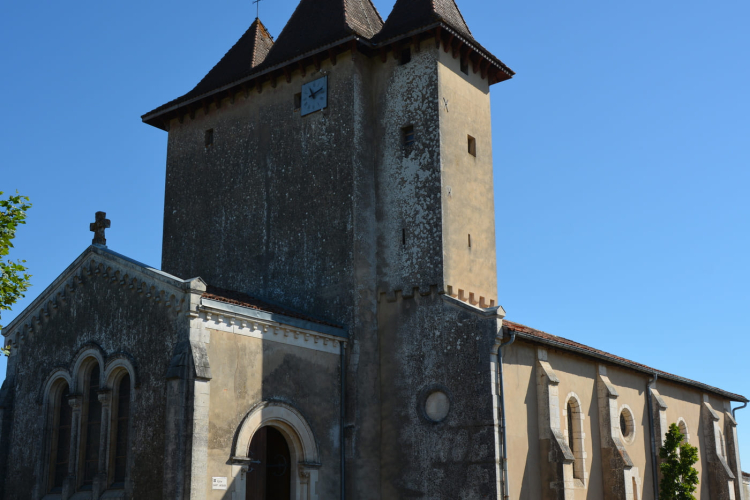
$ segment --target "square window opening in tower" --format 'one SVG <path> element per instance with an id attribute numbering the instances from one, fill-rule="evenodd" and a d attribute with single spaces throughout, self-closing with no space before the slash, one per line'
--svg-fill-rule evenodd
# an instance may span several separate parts
<path id="1" fill-rule="evenodd" d="M 402 128 L 402 144 L 405 149 L 409 149 L 414 146 L 415 140 L 415 136 L 414 129 L 413 125 L 409 125 Z"/>
<path id="2" fill-rule="evenodd" d="M 411 60 L 411 50 L 410 48 L 406 48 L 401 51 L 400 61 L 399 65 L 404 65 L 410 62 Z"/>

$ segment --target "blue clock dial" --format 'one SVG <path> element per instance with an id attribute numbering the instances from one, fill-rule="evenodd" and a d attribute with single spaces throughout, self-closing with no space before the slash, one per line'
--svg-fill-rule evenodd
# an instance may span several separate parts
<path id="1" fill-rule="evenodd" d="M 327 77 L 322 77 L 322 78 L 309 82 L 303 85 L 301 91 L 301 116 L 304 116 L 313 112 L 321 110 L 327 107 Z"/>

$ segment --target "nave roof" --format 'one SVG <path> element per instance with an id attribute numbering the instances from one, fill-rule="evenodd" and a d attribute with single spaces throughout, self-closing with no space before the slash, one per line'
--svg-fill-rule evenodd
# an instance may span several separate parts
<path id="1" fill-rule="evenodd" d="M 515 332 L 522 338 L 554 347 L 610 362 L 618 365 L 627 367 L 651 376 L 656 374 L 661 378 L 692 386 L 724 397 L 734 401 L 744 402 L 749 401 L 744 396 L 726 391 L 712 386 L 650 367 L 646 365 L 611 354 L 580 343 L 517 323 L 503 319 L 503 325 L 509 330 Z"/>

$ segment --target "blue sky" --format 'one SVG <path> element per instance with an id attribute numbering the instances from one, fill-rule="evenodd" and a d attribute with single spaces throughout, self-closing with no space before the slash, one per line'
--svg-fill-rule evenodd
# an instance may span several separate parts
<path id="1" fill-rule="evenodd" d="M 492 88 L 493 130 L 500 299 L 510 319 L 668 371 L 749 396 L 747 361 L 750 270 L 747 266 L 750 169 L 750 99 L 749 95 L 750 5 L 747 1 L 615 2 L 588 1 L 552 2 L 459 0 L 459 5 L 476 38 L 517 72 L 517 77 Z M 28 225 L 20 229 L 12 257 L 26 259 L 35 285 L 15 310 L 20 311 L 90 244 L 88 225 L 97 209 L 106 211 L 113 224 L 107 239 L 111 249 L 158 267 L 159 263 L 167 133 L 142 124 L 138 116 L 191 89 L 250 25 L 256 12 L 251 2 L 138 1 L 125 2 L 5 2 L 0 8 L 0 93 L 5 96 L 0 127 L 0 191 L 18 191 L 33 198 Z M 275 37 L 296 5 L 296 0 L 263 0 L 260 17 Z M 750 410 L 739 412 L 742 455 L 750 468 Z M 375 6 L 386 17 L 394 2 L 378 0 Z M 3 314 L 3 325 L 14 317 L 14 312 Z M 4 378 L 5 360 L 1 359 L 0 379 Z"/>

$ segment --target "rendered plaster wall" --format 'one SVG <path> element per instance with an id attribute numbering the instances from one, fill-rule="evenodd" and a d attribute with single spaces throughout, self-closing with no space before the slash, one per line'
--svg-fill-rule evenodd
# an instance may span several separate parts
<path id="1" fill-rule="evenodd" d="M 750 475 L 744 474 L 743 477 L 743 485 L 745 498 L 750 498 Z"/>
<path id="2" fill-rule="evenodd" d="M 635 420 L 635 435 L 632 443 L 625 440 L 623 442 L 626 451 L 633 462 L 634 467 L 638 467 L 639 487 L 639 499 L 648 500 L 653 499 L 653 483 L 651 459 L 650 428 L 646 395 L 646 386 L 650 377 L 627 369 L 616 366 L 607 365 L 607 375 L 619 394 L 617 401 L 618 414 L 616 416 L 616 428 L 619 429 L 619 416 L 624 404 L 629 407 Z"/>
<path id="3" fill-rule="evenodd" d="M 574 392 L 578 397 L 585 415 L 584 424 L 587 480 L 584 488 L 573 488 L 571 499 L 603 499 L 603 470 L 596 382 L 598 361 L 593 360 L 567 352 L 533 344 L 523 340 L 517 340 L 513 345 L 503 350 L 507 433 L 508 441 L 510 498 L 542 498 L 543 483 L 540 472 L 546 458 L 539 455 L 539 420 L 542 416 L 537 400 L 534 366 L 537 360 L 537 348 L 546 349 L 548 362 L 560 381 L 558 387 L 560 420 L 563 431 L 568 425 L 562 413 L 569 395 Z M 633 412 L 637 424 L 634 443 L 624 442 L 625 449 L 637 468 L 641 484 L 638 498 L 645 500 L 654 499 L 650 451 L 650 432 L 645 395 L 646 385 L 651 377 L 617 366 L 607 365 L 607 375 L 618 393 L 617 404 L 618 410 L 626 403 Z M 660 378 L 655 387 L 667 405 L 666 416 L 667 424 L 676 423 L 680 418 L 684 419 L 688 427 L 690 443 L 698 447 L 700 460 L 695 466 L 699 472 L 700 482 L 696 495 L 698 499 L 710 499 L 706 444 L 704 425 L 705 415 L 702 411 L 703 391 Z M 719 427 L 724 432 L 726 418 L 724 413 L 729 402 L 717 396 L 709 395 L 709 402 L 720 416 Z"/>
<path id="4" fill-rule="evenodd" d="M 585 482 L 582 488 L 578 487 L 573 490 L 573 500 L 584 500 L 593 496 L 601 497 L 603 489 L 602 477 L 602 462 L 598 400 L 596 383 L 597 369 L 597 363 L 571 355 L 563 351 L 548 349 L 548 360 L 560 380 L 558 388 L 559 393 L 560 415 L 561 428 L 567 431 L 567 418 L 563 418 L 563 411 L 567 411 L 566 406 L 570 396 L 576 395 L 585 417 L 583 421 L 585 461 Z"/>
<path id="5" fill-rule="evenodd" d="M 165 415 L 165 374 L 169 365 L 174 344 L 187 336 L 187 320 L 184 314 L 177 315 L 159 303 L 106 278 L 82 275 L 83 281 L 64 303 L 60 303 L 33 333 L 29 332 L 19 348 L 12 357 L 15 384 L 15 398 L 7 474 L 3 482 L 4 498 L 13 500 L 30 499 L 35 485 L 42 481 L 37 475 L 40 456 L 46 463 L 48 451 L 44 450 L 45 422 L 41 394 L 47 377 L 58 367 L 71 369 L 76 354 L 86 342 L 98 344 L 107 355 L 120 352 L 128 353 L 136 364 L 140 384 L 134 391 L 131 410 L 131 459 L 130 479 L 134 485 L 133 499 L 162 499 Z"/>
<path id="6" fill-rule="evenodd" d="M 497 497 L 496 487 L 493 402 L 489 356 L 499 325 L 497 319 L 485 319 L 461 307 L 450 304 L 438 293 L 424 296 L 417 294 L 412 298 L 399 297 L 392 302 L 382 299 L 379 304 L 381 373 L 382 429 L 381 498 L 482 499 Z M 445 419 L 437 423 L 428 419 L 424 411 L 425 400 L 431 390 L 441 390 L 450 397 L 450 409 Z"/>
<path id="7" fill-rule="evenodd" d="M 706 449 L 706 444 L 704 428 L 705 424 L 702 409 L 702 393 L 689 387 L 673 383 L 667 380 L 659 379 L 656 387 L 668 407 L 666 411 L 667 426 L 673 423 L 677 423 L 680 418 L 684 419 L 688 430 L 690 444 L 697 447 L 699 451 L 699 460 L 694 466 L 698 472 L 700 482 L 696 493 L 700 493 L 700 498 L 709 498 L 708 468 L 703 466 L 707 462 Z M 723 406 L 714 406 L 715 410 L 719 411 Z"/>
<path id="8" fill-rule="evenodd" d="M 536 346 L 517 340 L 512 346 L 503 349 L 503 361 L 508 455 L 509 459 L 508 470 L 509 476 L 510 498 L 517 499 L 535 499 L 542 498 L 540 469 L 539 465 L 541 460 L 539 448 L 538 406 L 536 390 L 535 367 L 537 360 Z"/>
<path id="9" fill-rule="evenodd" d="M 471 64 L 467 75 L 460 71 L 460 57 L 453 58 L 451 51 L 438 50 L 439 55 L 438 72 L 438 95 L 440 102 L 440 163 L 442 190 L 442 219 L 445 286 L 451 286 L 454 295 L 463 290 L 467 300 L 473 292 L 475 303 L 485 299 L 488 308 L 492 300 L 497 305 L 497 287 L 491 120 L 489 85 L 488 78 L 481 78 L 481 72 L 474 73 Z M 476 140 L 476 157 L 468 153 L 468 135 Z M 472 242 L 469 247 L 469 234 Z"/>
<path id="10" fill-rule="evenodd" d="M 229 491 L 213 490 L 209 479 L 206 499 L 215 500 L 227 498 L 236 486 L 238 493 L 242 486 L 232 479 L 231 453 L 233 444 L 243 420 L 253 406 L 262 401 L 274 400 L 284 402 L 299 410 L 310 426 L 318 444 L 322 466 L 319 470 L 317 489 L 320 499 L 338 498 L 340 489 L 340 427 L 339 423 L 340 397 L 339 355 L 299 347 L 211 329 L 208 350 L 212 371 L 209 417 L 208 477 L 228 477 Z"/>

